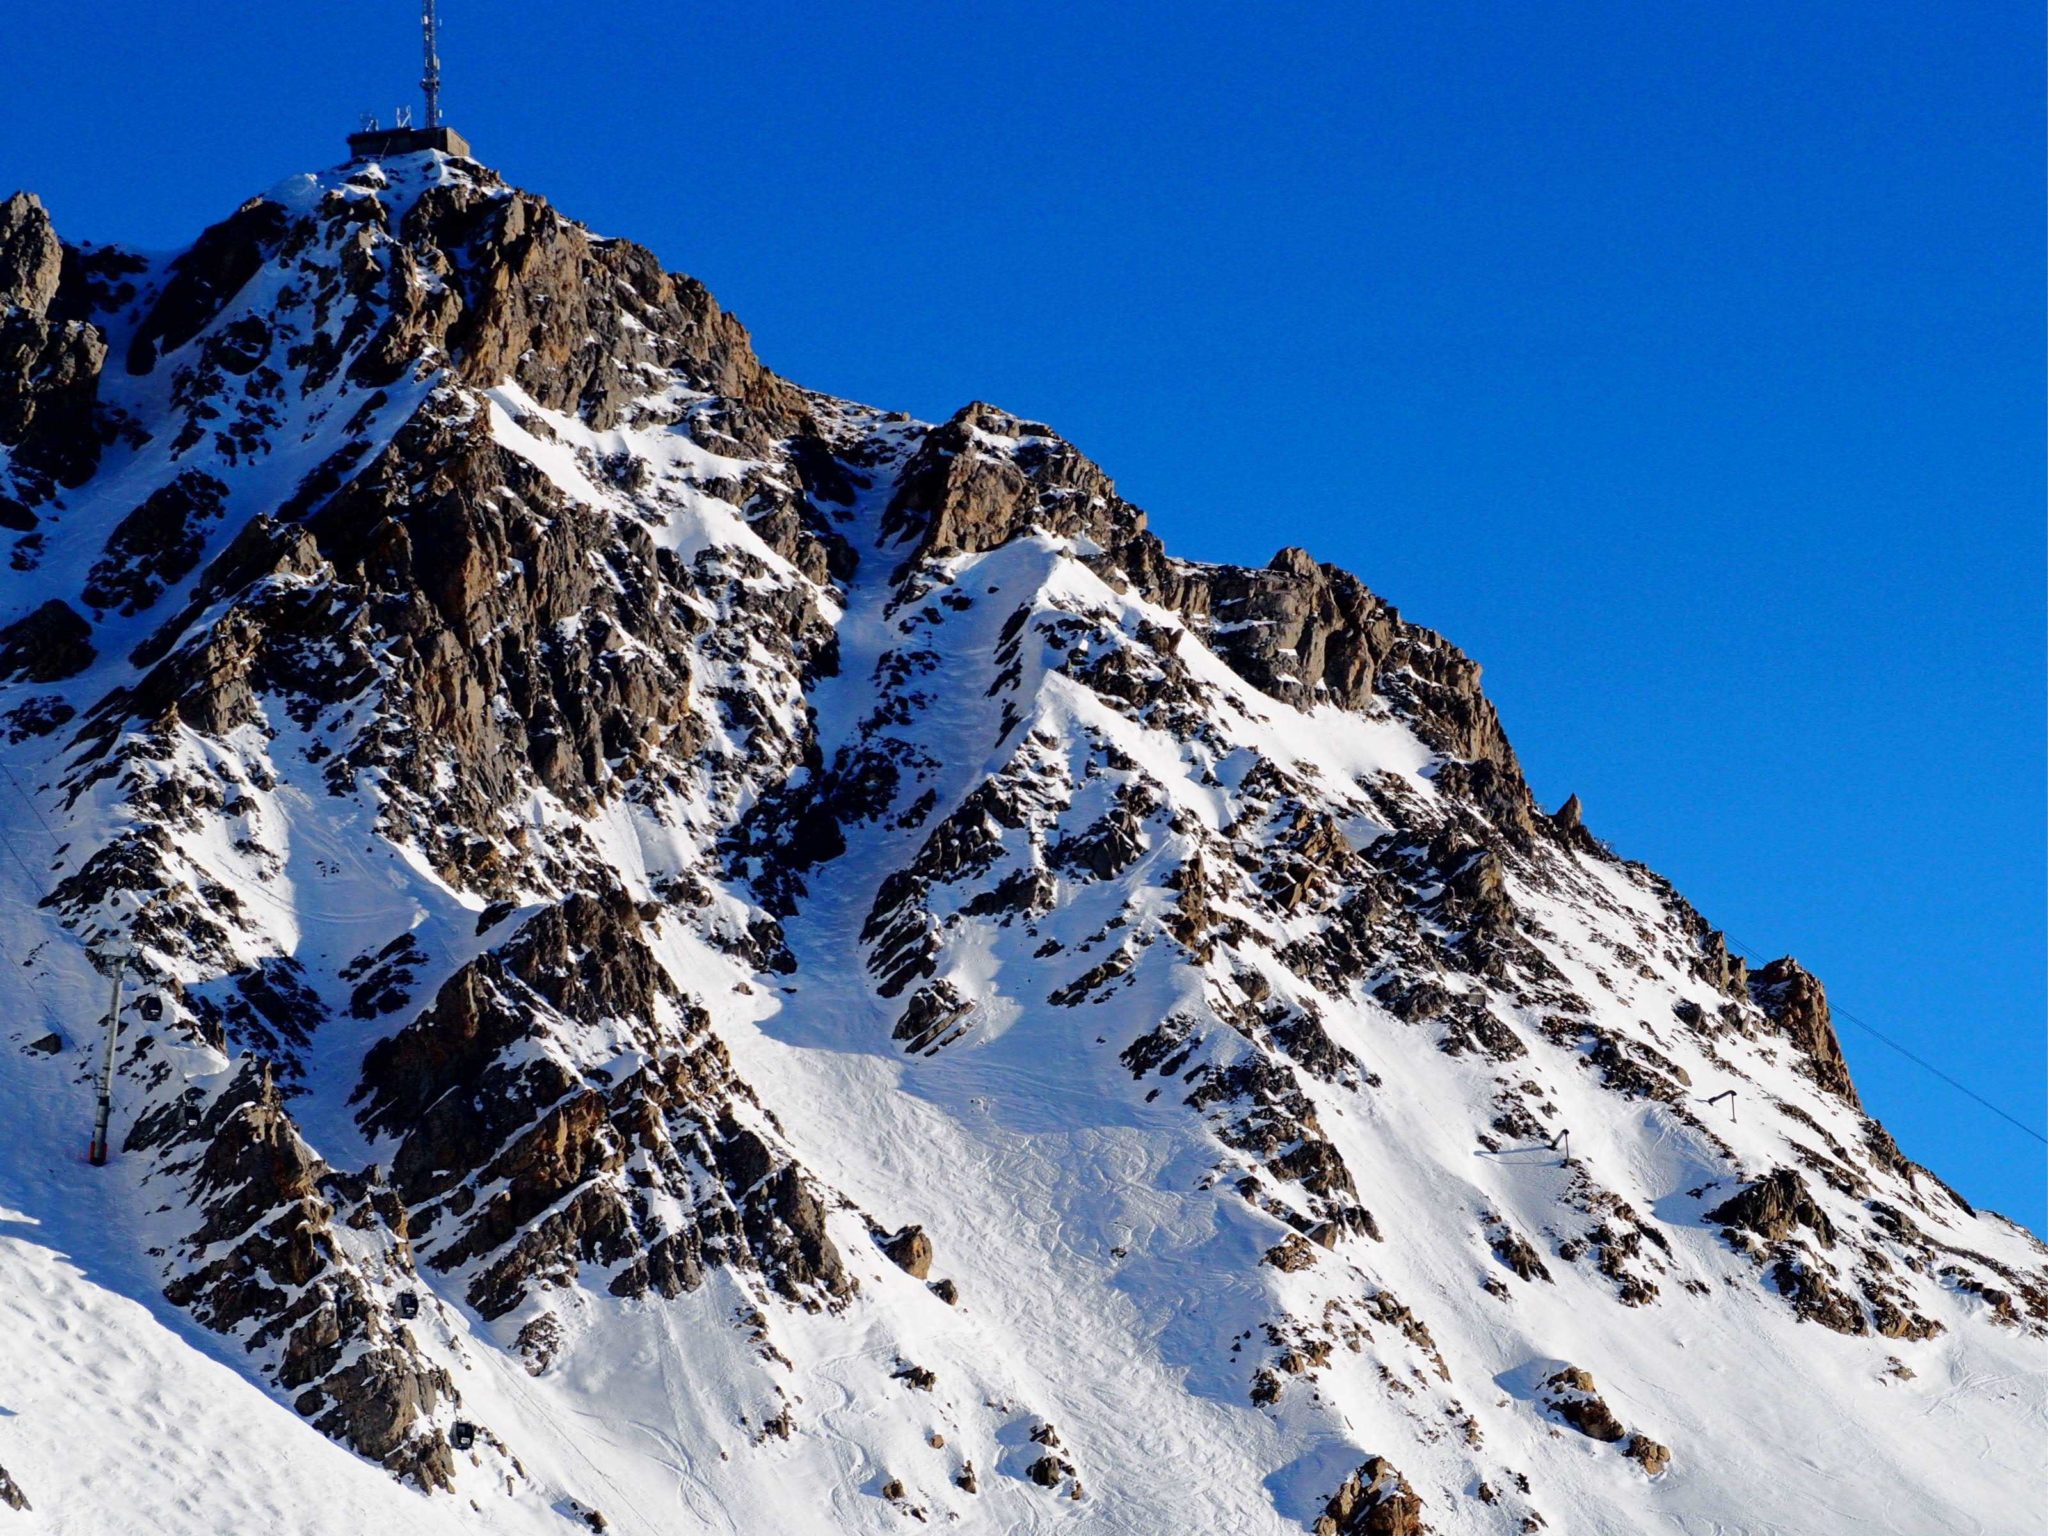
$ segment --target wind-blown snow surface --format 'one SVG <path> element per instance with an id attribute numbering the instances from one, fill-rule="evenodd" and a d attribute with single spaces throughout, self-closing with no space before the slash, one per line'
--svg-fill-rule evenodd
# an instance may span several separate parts
<path id="1" fill-rule="evenodd" d="M 193 335 L 140 374 L 108 367 L 99 405 L 127 424 L 88 481 L 53 497 L 7 581 L 2 622 L 59 598 L 88 613 L 94 659 L 66 677 L 7 683 L 0 1021 L 0 1462 L 32 1503 L 0 1532 L 568 1531 L 596 1508 L 613 1531 L 1304 1531 L 1368 1456 L 1388 1459 L 1435 1531 L 2020 1533 L 2038 1530 L 2048 1390 L 2041 1246 L 1900 1160 L 1826 1065 L 1831 1033 L 1738 970 L 1667 886 L 1526 801 L 1505 746 L 1457 751 L 1426 686 L 1449 647 L 1384 616 L 1392 657 L 1361 702 L 1311 674 L 1307 637 L 1274 659 L 1252 648 L 1282 617 L 1224 585 L 1285 577 L 1145 561 L 1114 491 L 1044 429 L 976 407 L 940 428 L 793 391 L 767 429 L 737 427 L 709 363 L 629 357 L 623 408 L 543 395 L 546 304 L 498 376 L 477 377 L 475 336 L 425 329 L 383 383 L 320 362 L 314 331 L 365 356 L 388 304 L 351 329 L 336 284 L 361 260 L 419 310 L 527 259 L 513 238 L 403 265 L 400 226 L 430 187 L 465 189 L 486 221 L 515 196 L 463 163 L 428 157 L 288 184 L 272 197 L 294 229 Z M 362 476 L 421 551 L 455 459 L 419 439 L 470 425 L 463 510 L 513 531 L 464 568 L 472 655 L 542 599 L 552 537 L 598 529 L 570 564 L 597 574 L 587 610 L 553 612 L 532 644 L 588 657 L 593 697 L 638 666 L 673 669 L 671 696 L 612 711 L 601 750 L 566 768 L 535 713 L 494 801 L 465 799 L 475 762 L 408 658 L 430 649 L 421 576 L 402 644 L 388 592 L 337 554 L 365 521 L 347 477 Z M 342 1319 L 318 1381 L 383 1348 L 406 1383 L 445 1373 L 391 1464 L 477 1425 L 445 1491 L 421 1492 L 361 1455 L 361 1417 L 321 1434 L 292 1375 L 308 1286 Z M 568 1083 L 507 1132 L 471 1083 L 395 1118 L 394 1041 L 452 1052 L 458 992 L 523 1019 L 487 1081 Z M 130 613 L 82 598 L 121 518 L 193 470 L 222 486 L 195 554 Z M 394 1185 L 325 1183 L 289 1221 L 321 1255 L 294 1285 L 249 1240 L 273 1212 L 219 1138 L 266 1114 L 267 1134 L 347 1174 L 379 1164 Z M 109 1168 L 83 1165 L 104 982 L 86 947 L 132 931 L 139 936 Z M 218 424 L 236 385 L 203 362 L 260 320 L 281 379 L 239 448 Z M 545 991 L 621 926 L 620 974 L 643 941 L 659 975 L 599 1007 Z M 1549 1379 L 1573 1366 L 1668 1469 L 1573 1428 Z M 629 902 L 525 972 L 517 937 L 582 889 Z M 293 663 L 245 663 L 246 709 L 216 708 L 221 660 L 164 673 L 242 623 Z M 1745 1232 L 1723 1205 L 1776 1170 L 1795 1170 L 1803 1214 Z M 258 517 L 310 527 L 317 541 L 263 569 L 217 565 Z M 157 261 L 98 319 L 119 357 L 173 268 Z M 480 1217 L 595 1148 L 508 1236 Z M 686 1052 L 701 1099 L 618 1097 Z M 914 1223 L 932 1242 L 928 1277 L 891 1262 L 877 1238 Z M 248 1286 L 192 1301 L 179 1282 L 228 1255 Z M 475 1130 L 434 1142 L 418 1127 L 475 1090 Z M 663 1285 L 655 1256 L 703 1231 L 701 1271 Z M 572 1134 L 566 1108 L 605 1101 L 612 1123 Z M 193 1234 L 201 1214 L 247 1209 L 247 1228 Z M 1296 586 L 1325 603 L 1335 578 L 1307 564 Z M 476 718 L 519 714 L 511 683 Z M 187 440 L 195 389 L 217 408 Z M 342 454 L 341 485 L 303 489 Z"/>

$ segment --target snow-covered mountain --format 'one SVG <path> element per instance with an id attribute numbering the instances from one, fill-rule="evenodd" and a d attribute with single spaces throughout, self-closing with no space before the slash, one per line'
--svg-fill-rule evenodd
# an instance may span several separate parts
<path id="1" fill-rule="evenodd" d="M 0 204 L 1 859 L 0 1468 L 0 1532 L 1118 1532 L 2036 1532 L 2048 1443 L 2048 1250 L 1907 1160 L 1856 1099 L 1818 982 L 1789 958 L 1753 972 L 1668 884 L 1533 801 L 1472 662 L 1343 573 L 1289 547 L 1260 570 L 1176 560 L 1099 469 L 1049 428 L 976 403 L 939 425 L 811 393 L 769 371 L 705 289 L 467 161 L 427 154 L 292 179 L 167 256 L 62 242 L 33 198 Z M 111 1162 L 85 1162 L 112 959 L 126 945 Z"/>

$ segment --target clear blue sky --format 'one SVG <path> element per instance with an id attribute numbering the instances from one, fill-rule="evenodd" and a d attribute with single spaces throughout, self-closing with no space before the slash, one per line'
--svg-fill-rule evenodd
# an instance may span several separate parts
<path id="1" fill-rule="evenodd" d="M 1477 656 L 1542 799 L 1582 793 L 1595 831 L 1672 877 L 1709 917 L 1766 954 L 1797 953 L 1850 1008 L 2037 1126 L 2048 1119 L 2044 1035 L 2043 35 L 2038 2 L 1569 4 L 835 3 L 720 5 L 444 0 L 448 115 L 506 175 L 705 280 L 752 328 L 768 362 L 807 384 L 935 417 L 976 396 L 1052 421 L 1107 466 L 1177 552 L 1253 562 L 1292 542 L 1339 562 Z M 414 0 L 276 5 L 102 1 L 9 13 L 0 181 L 40 190 L 69 236 L 171 246 L 288 173 L 334 161 L 359 112 L 414 99 Z M 1868 1101 L 1906 1146 L 1972 1197 L 2048 1229 L 2042 1148 L 1844 1024 L 1844 1042 Z"/>

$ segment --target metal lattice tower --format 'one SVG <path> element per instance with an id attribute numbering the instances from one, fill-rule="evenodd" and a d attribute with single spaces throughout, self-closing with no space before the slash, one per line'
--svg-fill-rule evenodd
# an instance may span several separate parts
<path id="1" fill-rule="evenodd" d="M 422 53 L 423 67 L 421 82 L 425 104 L 424 122 L 415 123 L 411 107 L 400 107 L 396 123 L 388 128 L 379 127 L 374 118 L 366 116 L 360 130 L 347 136 L 352 162 L 436 152 L 466 159 L 473 153 L 467 139 L 444 124 L 440 95 L 441 75 L 437 0 L 421 0 Z"/>
<path id="2" fill-rule="evenodd" d="M 424 70 L 421 84 L 425 95 L 425 128 L 430 131 L 440 127 L 440 61 L 438 55 L 438 25 L 436 0 L 423 0 L 423 36 Z"/>

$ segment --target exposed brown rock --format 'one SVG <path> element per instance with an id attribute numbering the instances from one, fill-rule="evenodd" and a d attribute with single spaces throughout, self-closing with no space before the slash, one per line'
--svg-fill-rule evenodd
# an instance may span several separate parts
<path id="1" fill-rule="evenodd" d="M 649 250 L 627 241 L 596 241 L 542 199 L 523 192 L 492 199 L 467 186 L 433 190 L 412 210 L 403 234 L 452 255 L 463 296 L 461 315 L 446 331 L 446 343 L 468 379 L 482 386 L 513 378 L 544 407 L 577 412 L 597 428 L 615 425 L 626 402 L 645 392 L 647 377 L 678 368 L 752 420 L 733 424 L 751 445 L 760 445 L 762 431 L 786 432 L 805 411 L 803 395 L 761 367 L 744 329 L 694 280 L 665 273 Z M 417 339 L 409 335 L 395 355 L 416 355 Z M 418 334 L 434 338 L 437 328 L 428 324 Z"/>
<path id="2" fill-rule="evenodd" d="M 454 1465 L 446 1441 L 429 1416 L 455 1390 L 445 1372 L 416 1355 L 334 1237 L 328 1169 L 299 1136 L 267 1071 L 252 1062 L 209 1108 L 200 1127 L 187 1127 L 176 1106 L 145 1116 L 129 1139 L 129 1149 L 199 1142 L 191 1187 L 204 1221 L 184 1241 L 196 1263 L 166 1287 L 166 1296 L 211 1327 L 240 1335 L 250 1349 L 276 1349 L 275 1381 L 321 1430 L 424 1488 L 449 1487 Z M 402 1232 L 387 1236 L 395 1263 L 406 1264 Z"/>
<path id="3" fill-rule="evenodd" d="M 995 548 L 1037 526 L 1055 534 L 1084 536 L 1113 549 L 1143 528 L 1143 515 L 1121 499 L 1102 471 L 1044 425 L 1018 419 L 990 405 L 974 401 L 926 436 L 903 471 L 883 524 L 886 536 L 917 539 L 916 554 L 971 553 Z"/>
<path id="4" fill-rule="evenodd" d="M 1707 1213 L 1705 1219 L 1725 1227 L 1746 1230 L 1775 1243 L 1787 1240 L 1800 1226 L 1809 1230 L 1824 1248 L 1835 1243 L 1835 1228 L 1825 1211 L 1812 1196 L 1803 1177 L 1797 1170 L 1780 1167 Z"/>
<path id="5" fill-rule="evenodd" d="M 227 488 L 217 477 L 191 469 L 151 494 L 116 526 L 108 538 L 104 557 L 89 571 L 83 596 L 96 609 L 115 609 L 130 616 L 153 603 L 165 588 L 182 580 L 196 568 L 210 532 L 206 525 L 222 517 Z"/>
<path id="6" fill-rule="evenodd" d="M 1276 1245 L 1264 1254 L 1261 1262 L 1286 1272 L 1295 1272 L 1313 1267 L 1316 1262 L 1316 1249 L 1299 1234 L 1289 1233 Z"/>
<path id="7" fill-rule="evenodd" d="M 32 1507 L 26 1495 L 17 1483 L 4 1467 L 0 1467 L 0 1504 L 20 1512 L 29 1512 Z"/>
<path id="8" fill-rule="evenodd" d="M 1699 952 L 1695 962 L 1695 972 L 1718 991 L 1733 999 L 1749 999 L 1749 974 L 1747 960 L 1730 950 L 1725 935 L 1717 930 L 1713 930 L 1689 908 L 1684 908 L 1699 936 Z"/>
<path id="9" fill-rule="evenodd" d="M 1518 1233 L 1503 1224 L 1496 1224 L 1491 1239 L 1492 1251 L 1501 1263 L 1524 1280 L 1541 1280 L 1551 1283 L 1552 1277 L 1537 1251 Z"/>
<path id="10" fill-rule="evenodd" d="M 1854 1298 L 1837 1289 L 1818 1265 L 1803 1254 L 1790 1249 L 1781 1249 L 1771 1269 L 1771 1279 L 1801 1320 L 1815 1322 L 1833 1331 L 1854 1336 L 1863 1335 L 1871 1331 L 1863 1309 Z"/>
<path id="11" fill-rule="evenodd" d="M 1641 1465 L 1646 1475 L 1652 1477 L 1659 1475 L 1669 1467 L 1672 1458 L 1670 1450 L 1658 1442 L 1638 1432 L 1631 1435 L 1623 1448 L 1623 1454 Z"/>
<path id="12" fill-rule="evenodd" d="M 508 1312 L 537 1284 L 568 1280 L 584 1262 L 617 1268 L 614 1292 L 675 1295 L 696 1288 L 713 1262 L 760 1269 L 785 1297 L 811 1305 L 849 1295 L 853 1282 L 825 1228 L 824 1211 L 805 1173 L 736 1114 L 730 1061 L 700 1008 L 684 1008 L 689 1033 L 677 1038 L 657 1021 L 678 996 L 641 935 L 642 917 L 621 892 L 579 895 L 536 915 L 506 942 L 455 973 L 420 1019 L 373 1049 L 364 1063 L 364 1125 L 400 1136 L 390 1176 L 410 1208 L 425 1262 L 444 1269 L 487 1257 L 470 1284 L 470 1301 L 489 1318 Z M 650 1059 L 644 1069 L 616 1081 L 574 1077 L 555 1056 L 521 1049 L 552 1031 L 600 1021 L 632 1022 Z M 678 1230 L 657 1215 L 661 1190 L 674 1189 L 691 1222 Z M 651 1169 L 648 1178 L 622 1182 L 613 1175 L 636 1155 Z M 708 1171 L 716 1186 L 708 1192 L 692 1167 Z"/>
<path id="13" fill-rule="evenodd" d="M 47 314 L 57 293 L 61 275 L 63 250 L 41 201 L 31 193 L 17 191 L 0 204 L 0 310 L 23 309 L 38 315 Z"/>
<path id="14" fill-rule="evenodd" d="M 1193 565 L 1171 560 L 1145 526 L 1145 514 L 1119 496 L 1107 475 L 1049 429 L 976 401 L 925 437 L 903 474 L 883 524 L 886 535 L 914 543 L 913 556 L 991 549 L 1034 528 L 1085 538 L 1103 549 L 1098 566 L 1183 616 L 1253 685 L 1287 702 L 1359 709 L 1386 698 L 1415 722 L 1423 738 L 1459 760 L 1446 768 L 1507 834 L 1527 838 L 1538 816 L 1491 704 L 1479 690 L 1479 668 L 1441 638 L 1407 622 L 1350 575 L 1291 547 L 1276 554 L 1266 569 Z"/>
<path id="15" fill-rule="evenodd" d="M 1374 1456 L 1365 1461 L 1333 1495 L 1312 1528 L 1316 1536 L 1425 1536 L 1429 1528 L 1421 1521 L 1423 1502 L 1402 1475 L 1384 1456 Z"/>
<path id="16" fill-rule="evenodd" d="M 914 1053 L 927 1052 L 957 1040 L 971 1025 L 973 1009 L 968 1000 L 950 983 L 941 981 L 926 985 L 914 993 L 891 1035 L 904 1043 L 905 1050 Z"/>
<path id="17" fill-rule="evenodd" d="M 1230 664 L 1256 686 L 1288 702 L 1309 706 L 1325 701 L 1356 710 L 1384 698 L 1412 720 L 1425 740 L 1461 761 L 1446 767 L 1504 832 L 1525 837 L 1534 824 L 1534 807 L 1492 706 L 1479 689 L 1479 667 L 1439 637 L 1408 623 L 1348 573 L 1318 563 L 1298 549 L 1281 550 L 1263 571 L 1232 567 L 1191 567 L 1157 558 L 1156 541 L 1146 534 L 1142 546 L 1124 552 L 1142 588 L 1188 617 Z"/>
<path id="18" fill-rule="evenodd" d="M 1855 1108 L 1862 1108 L 1832 1024 L 1824 989 L 1820 982 L 1789 956 L 1772 962 L 1749 979 L 1749 992 L 1778 1032 L 1788 1038 L 1801 1054 L 1800 1068 L 1822 1087 Z"/>
<path id="19" fill-rule="evenodd" d="M 1605 848 L 1585 827 L 1583 807 L 1580 797 L 1574 792 L 1547 820 L 1548 830 L 1566 845 L 1579 851 L 1597 856 L 1610 856 Z"/>
<path id="20" fill-rule="evenodd" d="M 0 526 L 25 532 L 38 524 L 32 506 L 48 498 L 54 485 L 75 486 L 87 479 L 97 465 L 101 446 L 94 418 L 100 373 L 106 356 L 106 340 L 96 325 L 55 313 L 65 275 L 65 252 L 40 201 L 19 191 L 0 204 L 0 447 L 13 449 L 11 471 L 0 470 Z"/>
<path id="21" fill-rule="evenodd" d="M 907 1226 L 891 1236 L 881 1244 L 884 1253 L 894 1263 L 914 1278 L 921 1280 L 928 1278 L 934 1258 L 933 1245 L 921 1226 Z"/>
<path id="22" fill-rule="evenodd" d="M 1588 1437 L 1605 1442 L 1619 1442 L 1626 1433 L 1625 1428 L 1598 1394 L 1591 1373 L 1579 1368 L 1567 1367 L 1552 1375 L 1543 1384 L 1542 1398 L 1546 1406 L 1561 1420 Z"/>

